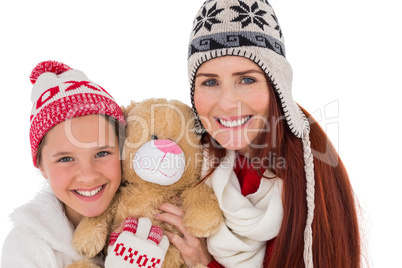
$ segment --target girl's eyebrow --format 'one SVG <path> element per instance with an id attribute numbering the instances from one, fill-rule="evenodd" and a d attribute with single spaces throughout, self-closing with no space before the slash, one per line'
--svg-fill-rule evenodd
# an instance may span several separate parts
<path id="1" fill-rule="evenodd" d="M 93 147 L 97 150 L 106 150 L 115 148 L 118 146 L 105 145 L 107 146 L 95 147 Z"/>
<path id="2" fill-rule="evenodd" d="M 73 154 L 70 152 L 59 152 L 53 155 L 51 156 L 55 158 L 56 158 L 64 156 L 67 156 Z"/>
<path id="3" fill-rule="evenodd" d="M 68 156 L 74 154 L 71 152 L 58 152 L 55 154 L 51 156 L 53 157 L 57 157 Z M 96 151 L 105 150 L 113 148 L 117 147 L 116 146 L 112 146 L 108 145 L 107 146 L 103 146 L 95 147 L 91 148 L 94 149 Z"/>

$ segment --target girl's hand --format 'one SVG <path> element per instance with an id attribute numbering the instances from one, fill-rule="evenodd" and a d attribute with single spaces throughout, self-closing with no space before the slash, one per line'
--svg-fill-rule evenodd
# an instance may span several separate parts
<path id="1" fill-rule="evenodd" d="M 183 259 L 187 266 L 192 267 L 201 264 L 206 266 L 212 261 L 212 257 L 209 253 L 207 249 L 206 240 L 202 238 L 198 238 L 192 235 L 188 232 L 183 224 L 183 220 L 184 212 L 181 208 L 172 204 L 167 203 L 163 203 L 159 208 L 163 213 L 155 215 L 155 219 L 168 223 L 176 227 L 178 231 L 182 234 L 182 236 L 165 231 L 163 232 L 168 238 L 170 242 L 176 246 L 181 253 Z"/>

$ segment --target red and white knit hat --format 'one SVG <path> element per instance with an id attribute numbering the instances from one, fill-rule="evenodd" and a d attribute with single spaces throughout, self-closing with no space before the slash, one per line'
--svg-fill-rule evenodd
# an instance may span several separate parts
<path id="1" fill-rule="evenodd" d="M 31 100 L 33 103 L 30 119 L 30 139 L 33 162 L 35 167 L 37 167 L 36 159 L 38 146 L 45 135 L 51 128 L 64 121 L 75 117 L 92 114 L 101 114 L 110 116 L 125 125 L 125 121 L 120 107 L 109 93 L 97 84 L 89 80 L 85 74 L 79 70 L 73 69 L 66 65 L 55 61 L 45 61 L 38 64 L 33 70 L 31 74 L 30 79 L 33 85 L 31 96 Z"/>

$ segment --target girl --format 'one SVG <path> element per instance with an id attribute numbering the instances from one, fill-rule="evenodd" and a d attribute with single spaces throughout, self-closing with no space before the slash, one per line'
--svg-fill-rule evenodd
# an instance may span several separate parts
<path id="1" fill-rule="evenodd" d="M 76 253 L 71 244 L 72 234 L 83 217 L 94 217 L 103 213 L 111 202 L 121 183 L 120 147 L 124 144 L 125 121 L 121 110 L 110 94 L 101 87 L 88 79 L 83 72 L 73 69 L 62 63 L 49 61 L 38 64 L 30 77 L 33 84 L 31 99 L 33 103 L 30 124 L 30 141 L 34 166 L 38 168 L 50 185 L 37 195 L 32 201 L 16 210 L 11 216 L 15 226 L 5 241 L 2 254 L 1 267 L 64 267 L 83 258 Z M 131 225 L 131 232 L 135 233 L 133 226 L 138 224 L 138 228 L 149 233 L 150 221 L 142 218 L 139 222 L 131 218 L 126 221 L 126 226 Z M 111 253 L 106 260 L 110 267 L 125 267 L 125 261 Z M 113 234 L 112 243 L 117 241 L 131 247 L 132 236 Z M 103 257 L 99 255 L 93 259 L 93 263 L 103 266 Z M 137 241 L 135 245 L 142 244 Z"/>
<path id="2" fill-rule="evenodd" d="M 203 243 L 187 233 L 180 220 L 184 212 L 178 208 L 164 203 L 161 209 L 167 212 L 160 215 L 161 219 L 175 224 L 183 233 L 184 239 L 168 234 L 170 241 L 176 244 L 190 263 L 201 263 L 212 267 L 360 267 L 360 241 L 354 196 L 345 168 L 326 135 L 315 120 L 292 99 L 292 70 L 285 57 L 285 50 L 282 32 L 276 16 L 267 0 L 208 0 L 202 6 L 195 19 L 190 40 L 188 64 L 191 87 L 191 99 L 194 112 L 199 121 L 199 132 L 202 136 L 205 149 L 204 179 L 214 190 L 225 216 L 225 224 L 218 232 L 207 239 L 208 253 Z"/>

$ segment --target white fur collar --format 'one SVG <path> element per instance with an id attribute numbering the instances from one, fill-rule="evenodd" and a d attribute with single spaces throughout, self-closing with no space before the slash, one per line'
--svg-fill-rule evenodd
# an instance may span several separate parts
<path id="1" fill-rule="evenodd" d="M 43 189 L 39 192 L 33 200 L 26 204 L 18 208 L 10 215 L 15 227 L 22 227 L 28 230 L 33 234 L 45 241 L 55 250 L 73 259 L 78 259 L 82 258 L 76 253 L 71 244 L 72 237 L 74 230 L 73 226 L 66 217 L 62 204 L 56 197 L 48 185 L 45 185 Z"/>

